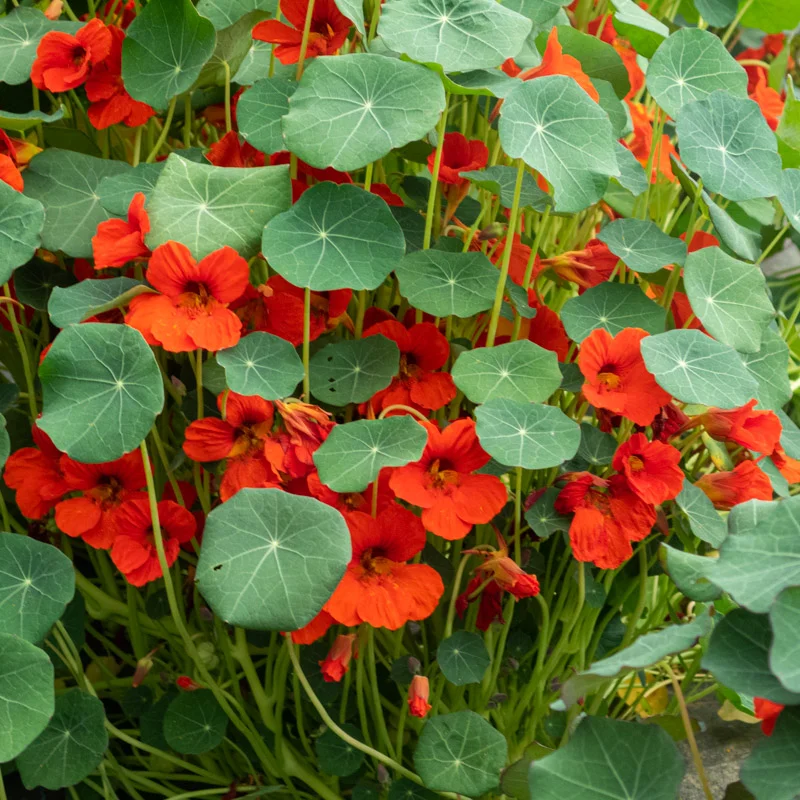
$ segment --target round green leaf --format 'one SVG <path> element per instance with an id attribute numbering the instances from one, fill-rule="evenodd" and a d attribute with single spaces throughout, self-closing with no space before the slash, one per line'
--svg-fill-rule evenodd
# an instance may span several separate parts
<path id="1" fill-rule="evenodd" d="M 748 371 L 756 380 L 758 384 L 756 396 L 761 407 L 778 411 L 792 398 L 792 390 L 788 373 L 789 352 L 787 344 L 779 334 L 768 328 L 764 332 L 760 348 L 756 353 L 741 353 L 741 358 Z"/>
<path id="2" fill-rule="evenodd" d="M 571 77 L 555 75 L 521 83 L 509 93 L 503 104 L 499 126 L 500 139 L 507 154 L 513 158 L 522 158 L 528 165 L 542 173 L 554 187 L 556 205 L 559 211 L 568 212 L 579 211 L 598 201 L 605 191 L 605 176 L 619 175 L 614 148 L 614 140 L 608 116 Z"/>
<path id="3" fill-rule="evenodd" d="M 13 634 L 34 643 L 41 641 L 51 626 L 61 617 L 75 590 L 74 572 L 71 561 L 54 546 L 20 535 L 0 532 L 0 633 Z"/>
<path id="4" fill-rule="evenodd" d="M 647 68 L 647 88 L 655 100 L 668 115 L 677 118 L 683 107 L 692 102 L 706 98 L 715 91 L 722 91 L 739 98 L 747 98 L 747 75 L 743 67 L 736 62 L 716 35 L 696 28 L 680 28 L 658 47 Z"/>
<path id="5" fill-rule="evenodd" d="M 289 210 L 273 218 L 263 231 L 262 252 L 272 267 L 294 285 L 308 287 L 315 291 L 325 291 L 345 288 L 359 289 L 376 289 L 404 256 L 405 240 L 402 230 L 383 199 L 354 185 L 323 182 L 309 188 Z"/>
<path id="6" fill-rule="evenodd" d="M 328 729 L 316 740 L 315 748 L 320 768 L 324 773 L 340 777 L 346 777 L 357 771 L 363 762 L 364 753 L 342 739 L 333 731 Z M 346 723 L 341 726 L 344 731 L 355 738 L 360 740 L 362 736 L 358 728 L 351 724 Z"/>
<path id="7" fill-rule="evenodd" d="M 180 753 L 196 755 L 208 752 L 216 748 L 224 738 L 228 722 L 228 717 L 210 690 L 202 689 L 192 692 L 185 692 L 176 696 L 166 710 L 163 723 L 164 737 L 171 748 Z"/>
<path id="8" fill-rule="evenodd" d="M 513 198 L 515 187 L 517 170 L 512 167 L 497 165 L 481 170 L 459 172 L 460 177 L 468 179 L 477 186 L 499 196 L 503 206 L 510 208 L 513 204 Z M 528 207 L 541 213 L 552 203 L 552 198 L 539 188 L 530 172 L 526 171 L 523 176 L 520 200 L 520 208 Z"/>
<path id="9" fill-rule="evenodd" d="M 329 344 L 312 357 L 310 363 L 310 386 L 312 394 L 320 401 L 336 406 L 343 406 L 353 402 L 359 403 L 367 401 L 378 391 L 387 387 L 398 372 L 400 355 L 396 343 L 381 335 L 375 335 L 359 340 L 345 340 Z"/>
<path id="10" fill-rule="evenodd" d="M 26 112 L 17 113 L 6 110 L 0 111 L 0 127 L 9 130 L 24 132 L 29 130 L 40 124 L 47 124 L 55 122 L 63 118 L 65 113 L 63 105 L 57 107 L 55 111 L 49 114 L 42 111 L 33 110 Z"/>
<path id="11" fill-rule="evenodd" d="M 627 327 L 641 328 L 652 334 L 663 333 L 665 326 L 666 310 L 645 295 L 639 286 L 630 284 L 622 284 L 605 282 L 586 290 L 583 294 L 570 298 L 564 305 L 562 312 L 562 321 L 568 336 L 576 342 L 580 343 L 596 329 L 602 328 L 615 335 Z"/>
<path id="12" fill-rule="evenodd" d="M 716 548 L 720 546 L 727 535 L 727 527 L 726 523 L 714 507 L 711 501 L 703 491 L 694 485 L 690 481 L 686 480 L 680 493 L 676 496 L 675 501 L 687 518 L 691 529 L 695 536 Z"/>
<path id="13" fill-rule="evenodd" d="M 221 30 L 231 26 L 251 11 L 258 10 L 274 13 L 277 7 L 276 0 L 198 0 L 197 5 L 197 10 L 199 14 L 211 21 L 216 30 Z"/>
<path id="14" fill-rule="evenodd" d="M 765 329 L 776 314 L 767 295 L 766 279 L 758 265 L 736 260 L 717 247 L 707 247 L 689 254 L 684 270 L 684 285 L 693 310 L 709 333 L 720 341 L 742 352 L 754 353 L 759 351 Z"/>
<path id="15" fill-rule="evenodd" d="M 437 796 L 433 793 L 409 779 L 403 778 L 397 780 L 393 780 L 390 786 L 387 800 L 436 800 Z"/>
<path id="16" fill-rule="evenodd" d="M 44 208 L 44 226 L 41 231 L 41 246 L 52 251 L 60 251 L 69 256 L 87 258 L 92 256 L 91 238 L 95 235 L 98 224 L 111 216 L 101 205 L 97 187 L 103 178 L 121 174 L 131 169 L 128 164 L 117 160 L 96 158 L 85 154 L 56 148 L 48 148 L 33 158 L 25 172 L 25 195 L 40 202 Z"/>
<path id="17" fill-rule="evenodd" d="M 161 373 L 152 352 L 138 331 L 124 325 L 88 323 L 66 328 L 57 336 L 39 369 L 43 392 L 43 412 L 38 424 L 50 436 L 57 447 L 78 461 L 96 463 L 115 460 L 136 448 L 147 435 L 164 404 L 164 392 Z"/>
<path id="18" fill-rule="evenodd" d="M 216 36 L 213 24 L 199 14 L 190 0 L 151 0 L 127 28 L 122 51 L 122 78 L 126 89 L 133 98 L 159 109 L 166 108 L 172 98 L 188 90 L 197 79 L 203 67 L 214 52 Z"/>
<path id="19" fill-rule="evenodd" d="M 259 252 L 263 226 L 276 215 L 290 207 L 291 203 L 288 166 L 231 169 L 192 162 L 173 153 L 168 158 L 165 166 L 148 201 L 147 209 L 152 226 L 146 242 L 151 249 L 170 240 L 178 241 L 188 246 L 194 257 L 199 259 L 226 245 L 231 246 L 246 258 Z"/>
<path id="20" fill-rule="evenodd" d="M 800 693 L 800 643 L 797 633 L 800 622 L 800 586 L 785 589 L 778 596 L 770 611 L 770 620 L 774 636 L 770 656 L 770 665 L 773 673 L 777 676 L 784 687 L 791 691 Z"/>
<path id="21" fill-rule="evenodd" d="M 681 401 L 725 408 L 735 408 L 744 404 L 754 397 L 757 391 L 757 383 L 744 366 L 736 352 L 725 344 L 716 341 L 697 330 L 679 329 L 648 337 L 642 340 L 641 351 L 646 366 L 661 387 Z"/>
<path id="22" fill-rule="evenodd" d="M 462 711 L 437 716 L 428 720 L 420 737 L 414 757 L 415 768 L 427 788 L 435 790 L 455 792 L 469 796 L 477 796 L 496 788 L 500 780 L 500 773 L 507 760 L 508 750 L 505 737 L 488 722 L 473 711 Z"/>
<path id="23" fill-rule="evenodd" d="M 217 353 L 217 363 L 224 368 L 227 385 L 236 393 L 249 396 L 257 395 L 267 400 L 283 399 L 291 394 L 303 378 L 304 371 L 302 363 L 295 348 L 287 341 L 269 333 L 256 331 L 242 338 L 234 347 L 222 350 Z"/>
<path id="24" fill-rule="evenodd" d="M 108 746 L 108 736 L 105 726 L 105 714 L 102 702 L 97 698 L 76 688 L 56 698 L 55 713 L 47 727 L 27 749 L 17 757 L 17 765 L 24 785 L 29 790 L 39 786 L 52 790 L 75 785 L 92 773 L 100 763 Z"/>
<path id="25" fill-rule="evenodd" d="M 493 303 L 498 277 L 498 270 L 482 252 L 451 252 L 440 250 L 422 250 L 407 255 L 395 269 L 401 292 L 415 308 L 438 317 L 453 315 L 464 318 L 489 309 Z"/>
<path id="26" fill-rule="evenodd" d="M 783 687 L 777 677 L 771 672 L 769 664 L 769 652 L 773 637 L 768 616 L 753 613 L 742 608 L 737 608 L 728 613 L 715 627 L 702 662 L 702 668 L 711 671 L 719 682 L 738 692 L 767 699 L 777 703 L 791 705 L 800 703 L 800 694 L 796 694 Z"/>
<path id="27" fill-rule="evenodd" d="M 771 196 L 777 194 L 781 171 L 781 160 L 777 151 L 777 140 L 766 122 L 758 105 L 752 100 L 733 97 L 723 92 L 715 92 L 707 98 L 682 107 L 676 128 L 679 140 L 681 158 L 689 169 L 698 173 L 709 191 L 718 192 L 730 200 L 742 200 Z"/>
<path id="28" fill-rule="evenodd" d="M 653 273 L 671 264 L 682 266 L 687 254 L 687 246 L 682 240 L 669 236 L 650 220 L 620 219 L 607 224 L 598 234 L 598 238 L 607 245 L 611 252 L 619 258 L 630 268 L 641 273 Z"/>
<path id="29" fill-rule="evenodd" d="M 284 149 L 281 124 L 281 118 L 289 112 L 289 99 L 296 87 L 295 81 L 283 76 L 275 76 L 256 82 L 240 96 L 236 109 L 236 113 L 239 131 L 248 143 L 267 154 L 271 154 Z"/>
<path id="30" fill-rule="evenodd" d="M 438 63 L 445 72 L 459 72 L 476 69 L 496 67 L 519 52 L 532 28 L 531 20 L 491 0 L 388 0 L 381 15 L 380 36 L 387 46 L 396 52 L 406 54 L 415 61 Z"/>
<path id="31" fill-rule="evenodd" d="M 584 718 L 566 745 L 545 758 L 533 762 L 529 772 L 530 795 L 538 800 L 562 800 L 569 797 L 578 797 L 582 800 L 676 800 L 685 769 L 683 758 L 668 733 L 656 725 L 643 725 L 591 716 Z"/>
<path id="32" fill-rule="evenodd" d="M 385 467 L 399 467 L 420 459 L 427 440 L 427 432 L 412 416 L 402 415 L 376 420 L 361 420 L 335 426 L 327 438 L 313 455 L 321 482 L 333 490 L 341 493 L 362 491 L 377 478 L 381 469 Z"/>
<path id="33" fill-rule="evenodd" d="M 87 279 L 68 287 L 54 287 L 47 305 L 48 313 L 53 324 L 60 328 L 79 323 L 97 314 L 125 304 L 136 295 L 149 291 L 146 285 L 131 278 L 120 277 L 104 279 Z"/>
<path id="34" fill-rule="evenodd" d="M 45 652 L 27 641 L 10 634 L 0 633 L 0 718 L 3 734 L 0 738 L 0 764 L 17 757 L 45 728 L 54 712 L 55 704 L 53 681 L 54 675 L 53 665 Z"/>
<path id="35" fill-rule="evenodd" d="M 165 165 L 165 161 L 151 164 L 142 163 L 122 174 L 104 178 L 99 182 L 97 191 L 102 207 L 111 214 L 121 217 L 127 216 L 129 206 L 135 194 L 141 191 L 148 199 Z"/>
<path id="36" fill-rule="evenodd" d="M 30 260 L 40 245 L 40 238 L 44 224 L 45 212 L 41 203 L 14 190 L 7 184 L 0 180 L 0 283 L 6 283 L 16 268 Z"/>
<path id="37" fill-rule="evenodd" d="M 58 265 L 34 256 L 30 261 L 15 272 L 14 279 L 14 287 L 18 300 L 22 303 L 38 310 L 46 310 L 52 291 L 58 287 L 67 287 L 75 284 L 75 278 L 69 270 L 63 269 Z"/>
<path id="38" fill-rule="evenodd" d="M 539 538 L 544 539 L 559 531 L 565 532 L 569 530 L 571 517 L 558 513 L 553 506 L 560 492 L 557 488 L 551 487 L 544 492 L 525 513 L 525 519 Z"/>
<path id="39" fill-rule="evenodd" d="M 481 348 L 461 353 L 453 366 L 452 375 L 455 384 L 472 403 L 482 403 L 495 398 L 505 398 L 519 402 L 544 402 L 561 385 L 561 375 L 556 354 L 525 339 L 489 348 Z"/>
<path id="40" fill-rule="evenodd" d="M 286 148 L 311 165 L 318 167 L 332 166 L 344 172 L 357 169 L 384 156 L 391 150 L 423 137 L 434 127 L 445 104 L 444 91 L 438 76 L 424 67 L 383 56 L 365 53 L 314 59 L 306 69 L 299 87 L 291 98 L 289 114 L 282 119 Z"/>
<path id="41" fill-rule="evenodd" d="M 554 467 L 573 457 L 577 451 L 581 438 L 579 426 L 558 408 L 551 406 L 519 402 L 502 398 L 495 398 L 478 407 L 475 412 L 477 422 L 476 431 L 481 444 L 486 451 L 501 464 L 529 469 L 540 469 Z"/>
<path id="42" fill-rule="evenodd" d="M 242 489 L 227 502 L 213 510 L 207 517 L 200 557 L 197 567 L 197 586 L 215 612 L 228 623 L 258 630 L 294 630 L 310 622 L 329 598 L 344 573 L 351 556 L 350 536 L 344 520 L 338 511 L 310 497 L 291 495 L 277 489 Z"/>
<path id="43" fill-rule="evenodd" d="M 452 684 L 459 686 L 480 682 L 492 662 L 482 637 L 473 632 L 459 631 L 441 642 L 437 652 L 437 661 L 444 677 Z"/>
<path id="44" fill-rule="evenodd" d="M 595 466 L 604 466 L 611 463 L 618 445 L 616 439 L 610 434 L 603 431 L 589 423 L 580 423 L 581 433 L 581 440 L 578 450 L 578 457 Z"/>
<path id="45" fill-rule="evenodd" d="M 697 555 L 683 551 L 662 543 L 660 553 L 664 570 L 670 577 L 677 587 L 686 597 L 699 602 L 707 602 L 717 599 L 723 591 L 712 582 L 710 575 L 715 563 L 715 559 L 705 556 Z"/>
<path id="46" fill-rule="evenodd" d="M 798 774 L 800 774 L 800 708 L 787 708 L 780 714 L 771 737 L 761 737 L 748 758 L 742 763 L 740 770 L 740 778 L 745 787 L 759 800 L 796 800 L 798 788 Z"/>

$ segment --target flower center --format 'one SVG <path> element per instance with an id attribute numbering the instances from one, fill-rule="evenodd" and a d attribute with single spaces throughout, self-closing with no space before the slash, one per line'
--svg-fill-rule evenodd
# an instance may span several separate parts
<path id="1" fill-rule="evenodd" d="M 71 59 L 74 65 L 78 67 L 83 65 L 87 55 L 86 50 L 80 46 L 76 46 L 72 51 Z"/>
<path id="2" fill-rule="evenodd" d="M 360 560 L 360 565 L 364 571 L 364 577 L 371 577 L 390 574 L 393 562 L 372 548 L 369 548 L 362 553 Z"/>
<path id="3" fill-rule="evenodd" d="M 615 373 L 613 365 L 604 365 L 601 369 L 597 376 L 598 380 L 602 386 L 609 390 L 615 390 L 619 388 L 620 384 L 620 377 Z"/>
<path id="4" fill-rule="evenodd" d="M 409 354 L 403 353 L 400 356 L 399 374 L 401 379 L 407 379 L 416 377 L 420 371 L 413 359 Z"/>
<path id="5" fill-rule="evenodd" d="M 428 473 L 431 477 L 432 483 L 435 488 L 443 488 L 447 485 L 458 485 L 459 481 L 459 474 L 456 470 L 452 469 L 449 463 L 440 459 L 435 459 L 428 469 Z"/>
<path id="6" fill-rule="evenodd" d="M 644 462 L 642 458 L 636 455 L 633 455 L 628 458 L 628 464 L 632 472 L 638 472 L 644 469 Z"/>
<path id="7" fill-rule="evenodd" d="M 91 492 L 95 498 L 103 504 L 112 504 L 118 501 L 120 494 L 124 491 L 124 487 L 116 476 L 103 476 L 98 481 L 97 485 Z"/>

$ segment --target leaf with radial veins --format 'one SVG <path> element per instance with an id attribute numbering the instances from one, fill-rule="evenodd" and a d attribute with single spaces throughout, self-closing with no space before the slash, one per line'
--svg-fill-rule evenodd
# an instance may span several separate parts
<path id="1" fill-rule="evenodd" d="M 517 170 L 513 167 L 502 166 L 498 165 L 481 170 L 459 172 L 459 177 L 468 179 L 477 186 L 499 196 L 503 206 L 510 208 L 513 204 L 513 198 L 515 187 Z M 524 171 L 520 199 L 520 207 L 524 208 L 528 207 L 540 213 L 545 211 L 548 206 L 552 204 L 552 198 L 539 188 L 530 172 Z"/>
<path id="2" fill-rule="evenodd" d="M 386 155 L 389 151 L 424 137 L 436 124 L 445 105 L 444 89 L 437 74 L 422 66 L 375 54 L 360 53 L 342 56 L 314 58 L 307 67 L 300 84 L 290 101 L 289 112 L 283 119 L 284 146 L 303 160 L 315 167 L 332 167 L 345 171 L 357 169 Z"/>
<path id="3" fill-rule="evenodd" d="M 475 633 L 467 631 L 458 631 L 441 642 L 437 651 L 437 661 L 444 677 L 452 684 L 459 686 L 480 682 L 492 662 L 482 637 Z"/>
<path id="4" fill-rule="evenodd" d="M 383 199 L 354 185 L 323 182 L 309 188 L 289 210 L 273 218 L 263 231 L 262 252 L 272 268 L 294 285 L 321 291 L 349 288 L 359 290 L 377 288 L 397 265 L 405 252 L 405 239 L 401 228 Z"/>
<path id="5" fill-rule="evenodd" d="M 25 195 L 39 201 L 44 207 L 44 226 L 42 230 L 41 246 L 52 251 L 61 251 L 69 256 L 87 258 L 92 256 L 91 238 L 95 235 L 98 224 L 110 218 L 100 203 L 98 188 L 101 179 L 130 171 L 130 166 L 124 162 L 98 158 L 71 151 L 49 148 L 34 157 L 25 172 Z"/>
<path id="6" fill-rule="evenodd" d="M 767 327 L 764 333 L 760 348 L 757 352 L 740 354 L 742 360 L 749 373 L 756 379 L 758 386 L 756 397 L 761 407 L 778 411 L 792 398 L 792 389 L 788 373 L 789 353 L 787 344 L 779 334 Z"/>
<path id="7" fill-rule="evenodd" d="M 496 398 L 505 398 L 523 403 L 544 402 L 561 384 L 561 373 L 555 353 L 526 340 L 522 340 L 488 348 L 479 348 L 461 353 L 452 368 L 452 376 L 456 385 L 472 403 L 483 403 Z"/>
<path id="8" fill-rule="evenodd" d="M 675 501 L 688 519 L 692 533 L 700 539 L 708 543 L 713 547 L 718 548 L 727 536 L 727 525 L 704 492 L 685 479 L 681 492 L 676 496 Z"/>
<path id="9" fill-rule="evenodd" d="M 611 127 L 607 114 L 570 78 L 560 74 L 520 83 L 507 97 L 502 107 L 499 126 L 500 139 L 507 154 L 513 158 L 521 158 L 531 167 L 541 172 L 554 187 L 556 207 L 559 211 L 570 212 L 579 211 L 598 201 L 605 191 L 605 176 L 619 176 Z"/>
<path id="10" fill-rule="evenodd" d="M 0 718 L 3 722 L 3 734 L 0 738 L 0 763 L 4 763 L 16 757 L 44 730 L 53 714 L 55 702 L 53 680 L 54 674 L 53 665 L 45 652 L 27 641 L 11 634 L 0 633 Z"/>
<path id="11" fill-rule="evenodd" d="M 297 85 L 294 80 L 281 76 L 274 76 L 256 82 L 242 93 L 237 103 L 236 114 L 239 132 L 249 144 L 267 154 L 272 154 L 284 149 L 281 118 L 289 112 L 289 100 Z"/>
<path id="12" fill-rule="evenodd" d="M 165 165 L 165 161 L 153 164 L 141 163 L 120 175 L 103 178 L 98 185 L 97 192 L 100 196 L 100 202 L 104 209 L 115 216 L 126 217 L 128 212 L 129 206 L 135 194 L 139 192 L 144 193 L 146 200 L 150 196 Z"/>
<path id="13" fill-rule="evenodd" d="M 7 282 L 14 269 L 30 261 L 41 242 L 41 234 L 44 226 L 45 212 L 41 203 L 14 190 L 7 184 L 0 180 L 0 284 Z"/>
<path id="14" fill-rule="evenodd" d="M 395 268 L 401 294 L 406 297 L 412 306 L 434 316 L 445 317 L 450 315 L 465 318 L 489 309 L 493 303 L 498 277 L 498 271 L 485 254 L 478 252 L 451 252 L 440 250 L 421 250 L 405 256 Z"/>
<path id="15" fill-rule="evenodd" d="M 773 733 L 768 737 L 760 737 L 750 755 L 745 759 L 740 768 L 740 780 L 757 800 L 794 800 L 797 796 L 797 777 L 800 772 L 800 709 L 790 707 L 783 710 L 777 720 Z"/>
<path id="16" fill-rule="evenodd" d="M 50 628 L 61 616 L 74 594 L 75 586 L 74 571 L 70 560 L 56 547 L 27 537 L 9 533 L 0 533 L 0 633 L 13 634 L 34 643 L 40 642 Z"/>
<path id="17" fill-rule="evenodd" d="M 384 467 L 401 467 L 420 458 L 427 440 L 427 430 L 408 414 L 376 420 L 362 420 L 336 425 L 313 456 L 322 483 L 335 492 L 346 493 L 363 491 L 373 482 Z"/>
<path id="18" fill-rule="evenodd" d="M 213 610 L 227 623 L 257 630 L 296 630 L 311 621 L 329 598 L 343 575 L 351 557 L 350 536 L 342 514 L 313 498 L 294 495 L 275 489 L 256 489 L 244 488 L 207 516 L 196 577 L 198 588 Z"/>
<path id="19" fill-rule="evenodd" d="M 681 401 L 725 408 L 735 408 L 745 404 L 757 394 L 757 383 L 747 370 L 736 352 L 730 347 L 714 340 L 697 330 L 680 329 L 648 337 L 642 340 L 641 351 L 646 366 L 661 387 Z"/>
<path id="20" fill-rule="evenodd" d="M 647 69 L 647 88 L 655 100 L 669 116 L 677 118 L 683 107 L 692 102 L 706 98 L 714 92 L 721 91 L 738 98 L 747 98 L 747 75 L 743 67 L 735 61 L 717 36 L 709 32 L 695 28 L 680 28 L 660 45 L 651 59 Z"/>
<path id="21" fill-rule="evenodd" d="M 127 28 L 122 51 L 122 78 L 126 89 L 133 98 L 157 109 L 165 109 L 173 97 L 190 89 L 214 51 L 216 40 L 214 25 L 199 14 L 190 0 L 151 0 Z"/>
<path id="22" fill-rule="evenodd" d="M 717 560 L 709 556 L 698 555 L 679 550 L 662 542 L 660 556 L 664 570 L 670 577 L 677 587 L 686 597 L 699 602 L 707 602 L 717 599 L 723 591 L 713 581 L 713 570 Z"/>
<path id="23" fill-rule="evenodd" d="M 750 353 L 758 352 L 767 326 L 776 314 L 767 294 L 766 279 L 758 265 L 736 260 L 717 247 L 705 247 L 688 255 L 684 269 L 684 284 L 692 309 L 709 333 L 718 340 L 741 352 Z"/>
<path id="24" fill-rule="evenodd" d="M 707 98 L 684 106 L 678 119 L 676 128 L 680 145 L 680 156 L 689 169 L 698 173 L 709 191 L 718 192 L 730 200 L 742 200 L 774 196 L 777 192 L 781 174 L 781 160 L 777 150 L 777 140 L 764 118 L 758 105 L 752 100 L 733 97 L 723 92 L 715 92 Z"/>
<path id="25" fill-rule="evenodd" d="M 588 289 L 581 295 L 570 298 L 564 305 L 562 312 L 562 321 L 568 336 L 576 342 L 580 343 L 596 329 L 603 328 L 614 336 L 625 328 L 632 327 L 641 328 L 652 334 L 662 333 L 665 327 L 666 310 L 647 297 L 638 285 L 610 283 L 606 282 Z"/>
<path id="26" fill-rule="evenodd" d="M 105 712 L 102 702 L 96 697 L 77 689 L 72 689 L 56 699 L 55 712 L 47 727 L 38 737 L 17 759 L 17 766 L 24 785 L 29 790 L 40 786 L 46 789 L 53 790 L 75 785 L 94 772 L 102 760 L 108 746 L 108 734 L 105 727 Z"/>
<path id="27" fill-rule="evenodd" d="M 377 335 L 358 340 L 343 340 L 329 344 L 316 353 L 310 360 L 310 386 L 312 394 L 320 401 L 339 407 L 352 402 L 366 402 L 377 392 L 387 387 L 399 370 L 399 349 L 395 342 L 381 335 Z"/>
<path id="28" fill-rule="evenodd" d="M 779 679 L 784 687 L 794 692 L 800 692 L 800 642 L 797 633 L 800 622 L 800 586 L 785 589 L 778 596 L 770 611 L 770 619 L 773 632 L 773 641 L 770 653 L 770 665 L 773 672 Z"/>
<path id="29" fill-rule="evenodd" d="M 540 404 L 524 403 L 497 397 L 476 408 L 476 431 L 482 447 L 501 464 L 529 469 L 540 469 L 554 467 L 573 457 L 578 450 L 581 436 L 579 426 L 558 408 Z"/>
<path id="30" fill-rule="evenodd" d="M 303 378 L 303 366 L 295 348 L 291 343 L 277 336 L 264 332 L 256 331 L 245 336 L 233 347 L 221 350 L 217 354 L 217 362 L 225 371 L 227 385 L 236 393 L 247 396 L 257 395 L 267 400 L 283 399 L 291 394 Z"/>
<path id="31" fill-rule="evenodd" d="M 112 461 L 135 449 L 147 435 L 164 404 L 164 392 L 161 372 L 152 352 L 139 331 L 123 325 L 96 323 L 68 326 L 57 336 L 39 369 L 43 392 L 43 411 L 38 424 L 53 440 L 56 446 L 76 460 L 87 463 Z"/>
<path id="32" fill-rule="evenodd" d="M 166 741 L 172 749 L 183 754 L 199 755 L 210 751 L 219 746 L 224 738 L 228 722 L 228 717 L 210 690 L 203 689 L 190 693 L 186 692 L 178 695 L 171 701 L 164 716 L 163 728 Z"/>
<path id="33" fill-rule="evenodd" d="M 519 52 L 532 28 L 531 20 L 491 0 L 387 0 L 381 13 L 380 36 L 387 46 L 396 52 L 407 54 L 413 61 L 438 63 L 446 73 L 496 67 Z"/>
<path id="34" fill-rule="evenodd" d="M 39 43 L 44 35 L 52 30 L 73 34 L 82 27 L 83 22 L 51 21 L 37 8 L 17 7 L 0 20 L 0 82 L 16 85 L 24 83 L 29 80 Z"/>
<path id="35" fill-rule="evenodd" d="M 529 772 L 530 797 L 540 800 L 562 800 L 573 797 L 582 800 L 675 800 L 685 771 L 683 758 L 669 735 L 656 725 L 646 725 L 591 716 L 582 720 L 566 745 L 545 758 L 533 762 Z"/>
<path id="36" fill-rule="evenodd" d="M 195 163 L 171 153 L 146 206 L 152 228 L 146 239 L 151 250 L 171 239 L 185 244 L 197 260 L 226 245 L 232 247 L 247 259 L 259 252 L 264 225 L 292 205 L 288 165 L 235 169 Z"/>
<path id="37" fill-rule="evenodd" d="M 48 303 L 47 308 L 52 324 L 60 328 L 79 323 L 97 314 L 130 301 L 134 296 L 151 291 L 146 285 L 132 278 L 119 277 L 104 279 L 88 279 L 67 287 L 54 287 Z"/>
<path id="38" fill-rule="evenodd" d="M 607 224 L 598 234 L 598 238 L 608 246 L 609 250 L 626 264 L 630 268 L 641 273 L 653 273 L 671 264 L 682 266 L 687 254 L 687 246 L 682 240 L 669 236 L 650 220 L 620 219 Z"/>

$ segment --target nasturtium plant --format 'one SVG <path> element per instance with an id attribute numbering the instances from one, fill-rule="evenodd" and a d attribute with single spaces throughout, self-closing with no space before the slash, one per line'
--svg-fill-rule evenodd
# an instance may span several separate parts
<path id="1" fill-rule="evenodd" d="M 39 243 L 44 223 L 44 208 L 38 200 L 22 195 L 3 182 L 0 186 L 0 214 L 5 218 L 0 233 L 0 242 L 4 243 L 0 252 L 0 280 L 6 282 L 11 276 L 14 270 L 32 258 Z"/>
<path id="2" fill-rule="evenodd" d="M 640 273 L 653 273 L 670 264 L 682 266 L 686 258 L 686 243 L 665 234 L 657 225 L 647 220 L 621 219 L 612 222 L 600 231 L 598 238 L 606 244 L 611 252 L 619 258 L 630 268 Z"/>
<path id="3" fill-rule="evenodd" d="M 459 686 L 480 682 L 491 663 L 490 657 L 482 638 L 476 634 L 465 631 L 458 631 L 440 643 L 437 653 L 437 660 L 442 673 L 450 683 Z"/>
<path id="4" fill-rule="evenodd" d="M 166 709 L 163 720 L 164 737 L 171 748 L 180 753 L 191 754 L 201 754 L 211 751 L 221 743 L 225 735 L 229 719 L 211 691 L 207 689 L 199 689 L 193 692 L 181 693 L 174 698 Z"/>

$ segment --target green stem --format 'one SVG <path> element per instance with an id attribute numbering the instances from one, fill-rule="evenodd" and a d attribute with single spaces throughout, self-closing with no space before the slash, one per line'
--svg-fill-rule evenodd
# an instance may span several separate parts
<path id="1" fill-rule="evenodd" d="M 388 754 L 393 757 L 394 753 L 381 706 L 381 698 L 380 687 L 378 683 L 375 656 L 374 627 L 366 625 L 366 661 L 371 685 L 373 705 L 373 712 L 375 716 L 379 740 L 382 740 Z"/>
<path id="2" fill-rule="evenodd" d="M 38 416 L 38 412 L 36 400 L 34 377 L 28 350 L 23 338 L 12 303 L 9 303 L 7 314 L 22 362 L 23 370 L 26 383 L 27 396 L 31 418 L 31 422 L 35 421 Z M 9 283 L 4 283 L 3 290 L 6 298 L 11 299 L 12 295 Z"/>
<path id="3" fill-rule="evenodd" d="M 456 603 L 464 571 L 470 556 L 468 554 L 462 556 L 454 578 L 451 594 L 449 601 L 448 610 L 443 638 L 447 638 L 451 636 L 453 627 L 456 607 Z"/>
<path id="4" fill-rule="evenodd" d="M 146 158 L 145 163 L 154 163 L 159 152 L 168 137 L 177 101 L 177 95 L 170 102 L 162 130 L 152 149 Z"/>
<path id="5" fill-rule="evenodd" d="M 430 249 L 434 217 L 440 212 L 436 205 L 436 201 L 439 175 L 441 166 L 449 103 L 449 94 L 446 94 L 446 102 L 437 129 L 437 140 L 430 186 L 426 210 L 423 243 L 423 249 Z"/>
<path id="6" fill-rule="evenodd" d="M 303 382 L 303 400 L 309 403 L 311 399 L 310 390 L 310 374 L 309 370 L 310 354 L 310 327 L 311 305 L 311 289 L 307 287 L 304 290 L 303 329 L 302 358 L 304 371 Z"/>
<path id="7" fill-rule="evenodd" d="M 308 6 L 305 19 L 296 73 L 296 80 L 299 81 L 303 74 L 304 66 L 307 50 L 308 43 L 315 4 L 315 0 L 309 0 Z"/>
<path id="8" fill-rule="evenodd" d="M 231 75 L 230 66 L 227 61 L 223 61 L 223 66 L 225 74 L 224 97 L 224 105 L 226 133 L 232 132 L 231 94 Z"/>
<path id="9" fill-rule="evenodd" d="M 648 562 L 647 551 L 643 542 L 638 549 L 640 570 L 639 579 L 639 594 L 636 607 L 629 621 L 622 643 L 621 648 L 627 647 L 634 639 L 636 632 L 637 624 L 645 607 L 647 599 L 647 584 Z"/>

